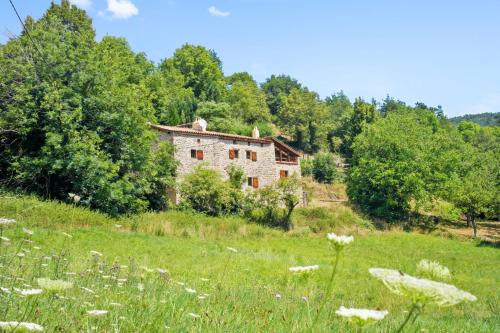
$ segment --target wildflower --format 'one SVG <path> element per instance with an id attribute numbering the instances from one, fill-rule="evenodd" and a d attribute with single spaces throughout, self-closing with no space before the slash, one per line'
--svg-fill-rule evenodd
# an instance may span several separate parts
<path id="1" fill-rule="evenodd" d="M 16 220 L 12 219 L 4 218 L 0 218 L 0 227 L 5 227 L 12 224 L 16 223 Z"/>
<path id="2" fill-rule="evenodd" d="M 201 316 L 197 314 L 193 313 L 188 313 L 189 316 L 195 319 L 202 317 Z"/>
<path id="3" fill-rule="evenodd" d="M 23 232 L 30 236 L 31 236 L 35 233 L 31 230 L 23 227 L 22 230 Z"/>
<path id="4" fill-rule="evenodd" d="M 346 308 L 342 305 L 335 313 L 340 316 L 347 318 L 351 322 L 359 326 L 363 326 L 372 322 L 382 320 L 389 312 L 385 310 L 383 311 L 364 309 Z"/>
<path id="5" fill-rule="evenodd" d="M 74 272 L 66 272 L 65 274 L 68 276 L 74 276 L 77 274 Z"/>
<path id="6" fill-rule="evenodd" d="M 334 245 L 336 250 L 338 251 L 342 249 L 347 245 L 352 242 L 353 242 L 354 238 L 353 236 L 341 236 L 337 235 L 334 233 L 328 233 L 327 235 L 327 239 Z"/>
<path id="7" fill-rule="evenodd" d="M 439 264 L 438 262 L 434 261 L 430 261 L 426 259 L 422 259 L 417 265 L 417 274 L 424 277 L 431 278 L 439 280 L 447 280 L 451 279 L 451 275 L 448 268 Z"/>
<path id="8" fill-rule="evenodd" d="M 140 292 L 144 291 L 144 284 L 140 283 L 138 283 L 137 287 Z"/>
<path id="9" fill-rule="evenodd" d="M 226 249 L 232 252 L 237 253 L 238 251 L 238 250 L 232 247 L 226 247 Z"/>
<path id="10" fill-rule="evenodd" d="M 97 251 L 91 250 L 90 253 L 92 256 L 97 257 L 102 257 L 103 255 L 103 254 Z"/>
<path id="11" fill-rule="evenodd" d="M 90 289 L 85 287 L 81 287 L 81 289 L 89 293 L 92 293 L 93 295 L 94 291 Z"/>
<path id="12" fill-rule="evenodd" d="M 301 299 L 302 301 L 307 302 L 308 302 L 308 298 L 306 296 L 302 296 Z"/>
<path id="13" fill-rule="evenodd" d="M 35 246 L 32 248 L 36 250 L 41 250 L 41 247 Z"/>
<path id="14" fill-rule="evenodd" d="M 23 258 L 21 257 L 25 257 L 25 254 L 23 252 L 19 252 L 18 254 L 17 252 L 17 256 Z"/>
<path id="15" fill-rule="evenodd" d="M 115 227 L 119 229 L 120 228 L 123 226 L 119 224 L 115 224 Z"/>
<path id="16" fill-rule="evenodd" d="M 185 288 L 185 291 L 191 294 L 197 293 L 196 292 L 196 290 L 189 288 Z"/>
<path id="17" fill-rule="evenodd" d="M 4 293 L 9 294 L 11 293 L 9 289 L 4 287 L 0 287 L 0 291 L 2 291 Z"/>
<path id="18" fill-rule="evenodd" d="M 410 298 L 414 304 L 421 304 L 432 303 L 443 307 L 452 306 L 467 301 L 471 302 L 478 300 L 475 296 L 465 291 L 459 289 L 452 285 L 425 279 L 418 278 L 404 274 L 396 270 L 385 269 L 381 268 L 370 268 L 369 271 L 372 276 L 382 281 L 391 292 Z"/>
<path id="19" fill-rule="evenodd" d="M 22 322 L 11 321 L 9 322 L 0 322 L 0 331 L 11 332 L 41 332 L 45 329 L 42 326 L 34 323 Z"/>
<path id="20" fill-rule="evenodd" d="M 109 303 L 109 304 L 113 306 L 119 307 L 123 306 L 121 305 L 123 304 L 113 302 Z"/>
<path id="21" fill-rule="evenodd" d="M 11 241 L 10 240 L 9 238 L 2 236 L 0 236 L 0 240 L 7 242 Z"/>
<path id="22" fill-rule="evenodd" d="M 107 314 L 109 312 L 106 310 L 91 310 L 87 311 L 87 314 L 91 316 L 102 316 Z"/>
<path id="23" fill-rule="evenodd" d="M 81 198 L 80 196 L 73 193 L 68 193 L 68 197 L 69 195 L 70 199 L 72 199 L 74 203 L 78 204 L 80 202 Z"/>
<path id="24" fill-rule="evenodd" d="M 160 268 L 157 268 L 157 270 L 160 274 L 164 274 L 168 273 L 168 270 Z"/>
<path id="25" fill-rule="evenodd" d="M 183 282 L 178 282 L 178 281 L 175 283 L 181 286 L 184 286 L 186 284 Z"/>
<path id="26" fill-rule="evenodd" d="M 319 265 L 312 265 L 310 266 L 300 266 L 290 267 L 289 270 L 290 272 L 295 273 L 308 273 L 319 269 Z"/>
<path id="27" fill-rule="evenodd" d="M 62 236 L 63 235 L 69 238 L 73 238 L 71 237 L 73 236 L 65 232 L 62 232 Z"/>
<path id="28" fill-rule="evenodd" d="M 204 295 L 200 295 L 199 294 L 198 299 L 203 300 L 207 298 L 208 297 Z"/>
<path id="29" fill-rule="evenodd" d="M 24 296 L 31 296 L 40 294 L 44 291 L 41 289 L 16 289 L 17 292 Z"/>
<path id="30" fill-rule="evenodd" d="M 127 281 L 127 279 L 125 278 L 121 278 L 117 279 L 117 282 L 122 283 L 128 282 Z"/>
<path id="31" fill-rule="evenodd" d="M 48 278 L 41 278 L 37 279 L 37 284 L 38 282 L 39 286 L 48 291 L 53 292 L 60 292 L 73 287 L 73 283 L 71 282 L 60 280 L 52 280 Z"/>
<path id="32" fill-rule="evenodd" d="M 280 295 L 282 294 L 276 293 L 275 295 L 275 299 L 280 300 L 282 296 Z"/>
<path id="33" fill-rule="evenodd" d="M 203 281 L 206 282 L 211 281 L 207 278 L 199 278 Z"/>

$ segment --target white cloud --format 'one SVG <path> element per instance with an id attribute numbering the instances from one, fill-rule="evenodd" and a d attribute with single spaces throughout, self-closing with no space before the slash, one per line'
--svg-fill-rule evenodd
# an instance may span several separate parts
<path id="1" fill-rule="evenodd" d="M 69 0 L 70 3 L 80 8 L 84 9 L 88 9 L 92 5 L 92 1 L 90 0 Z"/>
<path id="2" fill-rule="evenodd" d="M 133 16 L 138 15 L 139 12 L 136 6 L 129 0 L 107 0 L 108 5 L 107 10 L 111 13 L 113 18 L 122 19 L 126 19 Z"/>
<path id="3" fill-rule="evenodd" d="M 214 6 L 210 6 L 208 10 L 209 14 L 213 16 L 222 17 L 226 17 L 230 15 L 230 12 L 226 11 L 222 11 L 218 9 Z"/>

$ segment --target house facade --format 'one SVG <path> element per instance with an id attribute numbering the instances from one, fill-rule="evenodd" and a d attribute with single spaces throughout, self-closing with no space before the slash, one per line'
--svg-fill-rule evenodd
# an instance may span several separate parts
<path id="1" fill-rule="evenodd" d="M 282 177 L 287 177 L 295 174 L 300 177 L 299 153 L 292 148 L 277 139 L 270 137 L 261 138 L 257 129 L 254 129 L 251 137 L 211 131 L 206 131 L 206 122 L 201 118 L 189 125 L 173 126 L 151 125 L 151 127 L 161 132 L 160 139 L 170 141 L 175 148 L 174 158 L 180 163 L 177 170 L 177 182 L 181 181 L 184 176 L 193 172 L 196 166 L 201 163 L 220 172 L 224 178 L 228 178 L 227 168 L 232 164 L 241 167 L 247 177 L 242 189 L 254 189 L 270 185 Z M 179 201 L 178 193 L 172 193 L 171 198 L 174 203 Z"/>

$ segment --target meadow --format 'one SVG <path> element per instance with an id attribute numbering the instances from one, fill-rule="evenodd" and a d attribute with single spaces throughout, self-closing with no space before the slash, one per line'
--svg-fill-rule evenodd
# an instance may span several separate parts
<path id="1" fill-rule="evenodd" d="M 452 276 L 450 283 L 475 295 L 478 301 L 447 308 L 427 306 L 407 332 L 496 332 L 500 326 L 499 301 L 500 252 L 496 248 L 467 240 L 403 231 L 377 231 L 347 208 L 339 208 L 333 212 L 300 210 L 296 213 L 297 229 L 288 233 L 245 222 L 237 217 L 213 218 L 182 212 L 150 213 L 118 219 L 112 219 L 98 213 L 61 203 L 40 201 L 36 198 L 3 194 L 0 198 L 0 217 L 13 219 L 17 222 L 2 229 L 2 242 L 0 248 L 0 321 L 20 321 L 37 323 L 50 332 L 302 332 L 308 331 L 321 302 L 332 268 L 334 253 L 325 236 L 327 231 L 353 235 L 355 240 L 342 251 L 331 295 L 327 300 L 314 328 L 315 332 L 355 332 L 354 328 L 334 312 L 341 306 L 385 310 L 389 312 L 385 319 L 364 328 L 364 332 L 395 332 L 405 317 L 411 303 L 403 297 L 391 293 L 383 284 L 368 273 L 370 267 L 392 268 L 414 275 L 417 263 L 422 259 L 436 260 L 450 269 Z M 39 287 L 38 278 L 59 279 L 73 283 L 71 288 L 51 293 L 45 290 L 39 294 L 24 297 L 20 291 Z M 291 266 L 319 265 L 319 269 L 309 274 L 298 275 L 289 272 Z"/>

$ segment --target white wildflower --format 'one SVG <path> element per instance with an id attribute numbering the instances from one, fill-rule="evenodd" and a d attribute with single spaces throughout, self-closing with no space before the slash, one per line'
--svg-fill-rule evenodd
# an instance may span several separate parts
<path id="1" fill-rule="evenodd" d="M 200 278 L 202 282 L 203 281 L 206 282 L 211 281 L 207 278 Z"/>
<path id="2" fill-rule="evenodd" d="M 116 281 L 120 283 L 124 283 L 127 282 L 127 279 L 125 278 L 118 278 Z"/>
<path id="3" fill-rule="evenodd" d="M 35 233 L 31 230 L 23 227 L 22 230 L 23 232 L 30 236 L 34 234 Z"/>
<path id="4" fill-rule="evenodd" d="M 19 252 L 18 254 L 17 252 L 17 256 L 23 258 L 21 257 L 25 257 L 25 254 L 23 252 Z"/>
<path id="5" fill-rule="evenodd" d="M 157 268 L 157 270 L 160 274 L 164 274 L 168 273 L 168 270 L 167 269 Z"/>
<path id="6" fill-rule="evenodd" d="M 92 256 L 97 257 L 102 257 L 103 255 L 103 254 L 97 251 L 93 250 L 91 250 L 90 253 Z"/>
<path id="7" fill-rule="evenodd" d="M 115 224 L 116 229 L 117 228 L 121 228 L 123 226 L 119 224 Z"/>
<path id="8" fill-rule="evenodd" d="M 371 275 L 380 280 L 387 286 L 389 290 L 396 294 L 408 297 L 414 304 L 418 303 L 422 304 L 431 303 L 444 307 L 448 306 L 452 306 L 466 301 L 470 302 L 478 300 L 475 296 L 465 291 L 459 289 L 452 285 L 425 279 L 417 278 L 400 272 L 396 270 L 377 268 L 370 268 L 369 271 Z"/>
<path id="9" fill-rule="evenodd" d="M 451 275 L 449 269 L 446 267 L 441 265 L 435 261 L 430 261 L 426 259 L 422 259 L 417 265 L 417 274 L 424 277 L 440 280 L 447 280 L 451 279 Z"/>
<path id="10" fill-rule="evenodd" d="M 188 313 L 189 316 L 196 319 L 202 317 L 200 315 L 193 313 Z"/>
<path id="11" fill-rule="evenodd" d="M 71 282 L 60 280 L 52 280 L 48 278 L 38 278 L 37 281 L 38 285 L 44 289 L 51 292 L 59 292 L 73 287 L 73 283 Z"/>
<path id="12" fill-rule="evenodd" d="M 335 313 L 340 316 L 347 318 L 351 322 L 359 326 L 363 326 L 371 322 L 382 320 L 389 313 L 386 310 L 382 311 L 372 310 L 366 309 L 346 308 L 342 305 Z"/>
<path id="13" fill-rule="evenodd" d="M 33 249 L 37 250 L 41 250 L 41 247 L 37 246 L 34 246 Z"/>
<path id="14" fill-rule="evenodd" d="M 63 235 L 69 238 L 72 238 L 73 236 L 65 232 L 62 232 L 62 236 Z"/>
<path id="15" fill-rule="evenodd" d="M 186 284 L 183 282 L 176 281 L 178 282 L 175 283 L 181 286 L 184 286 Z"/>
<path id="16" fill-rule="evenodd" d="M 0 287 L 0 291 L 4 292 L 3 293 L 9 294 L 12 292 L 8 289 L 10 288 Z"/>
<path id="17" fill-rule="evenodd" d="M 208 297 L 204 295 L 200 295 L 199 294 L 198 299 L 203 300 L 207 298 Z"/>
<path id="18" fill-rule="evenodd" d="M 238 250 L 232 247 L 226 247 L 226 249 L 232 252 L 237 253 L 238 251 Z"/>
<path id="19" fill-rule="evenodd" d="M 42 326 L 34 323 L 22 322 L 11 321 L 9 322 L 0 322 L 0 331 L 11 332 L 41 332 L 45 329 Z"/>
<path id="20" fill-rule="evenodd" d="M 109 304 L 116 307 L 121 307 L 122 305 L 122 304 L 114 302 L 112 302 L 110 303 Z"/>
<path id="21" fill-rule="evenodd" d="M 91 310 L 87 311 L 87 314 L 91 316 L 102 316 L 107 314 L 109 312 L 106 310 Z"/>
<path id="22" fill-rule="evenodd" d="M 6 226 L 16 223 L 16 220 L 12 219 L 4 218 L 0 218 L 0 227 Z"/>
<path id="23" fill-rule="evenodd" d="M 309 266 L 298 266 L 290 267 L 289 270 L 290 272 L 295 273 L 308 273 L 319 269 L 319 265 L 311 265 Z"/>
<path id="24" fill-rule="evenodd" d="M 341 236 L 337 235 L 334 233 L 328 233 L 327 235 L 327 239 L 334 245 L 336 250 L 338 251 L 342 249 L 347 245 L 354 241 L 354 237 L 352 236 Z"/>
<path id="25" fill-rule="evenodd" d="M 191 294 L 197 293 L 196 292 L 196 290 L 194 289 L 189 288 L 185 288 L 185 291 Z"/>
<path id="26" fill-rule="evenodd" d="M 92 293 L 93 295 L 94 291 L 91 289 L 86 287 L 82 287 L 80 288 L 88 293 Z"/>
<path id="27" fill-rule="evenodd" d="M 16 289 L 16 293 L 17 292 L 24 296 L 31 296 L 40 294 L 44 291 L 41 289 Z"/>
<path id="28" fill-rule="evenodd" d="M 282 298 L 281 294 L 277 293 L 275 295 L 275 299 L 280 300 Z"/>
<path id="29" fill-rule="evenodd" d="M 9 238 L 2 236 L 0 236 L 0 240 L 7 242 L 11 241 L 10 240 Z"/>
<path id="30" fill-rule="evenodd" d="M 138 283 L 137 287 L 140 292 L 143 292 L 144 290 L 144 284 L 140 283 Z"/>

